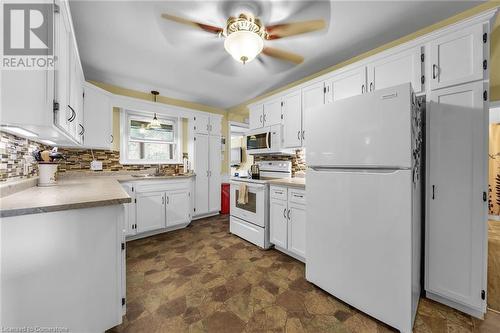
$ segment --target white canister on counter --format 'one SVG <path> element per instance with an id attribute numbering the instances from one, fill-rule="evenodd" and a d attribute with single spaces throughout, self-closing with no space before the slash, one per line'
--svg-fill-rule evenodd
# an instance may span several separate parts
<path id="1" fill-rule="evenodd" d="M 39 175 L 38 186 L 43 187 L 49 186 L 53 186 L 57 184 L 57 170 L 58 164 L 56 163 L 47 163 L 39 162 L 38 166 L 39 168 Z"/>

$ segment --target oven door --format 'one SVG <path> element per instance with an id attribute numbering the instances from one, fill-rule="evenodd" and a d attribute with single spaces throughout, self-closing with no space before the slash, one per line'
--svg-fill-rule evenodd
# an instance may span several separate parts
<path id="1" fill-rule="evenodd" d="M 248 153 L 259 153 L 268 152 L 271 147 L 270 136 L 270 132 L 269 128 L 263 128 L 258 130 L 250 132 L 246 134 L 246 141 L 247 149 Z"/>
<path id="2" fill-rule="evenodd" d="M 261 227 L 265 227 L 265 197 L 266 185 L 234 181 L 230 185 L 230 213 L 231 215 L 251 223 Z M 248 194 L 248 202 L 245 204 L 241 204 L 237 202 L 239 194 L 239 188 L 241 183 L 247 184 Z"/>

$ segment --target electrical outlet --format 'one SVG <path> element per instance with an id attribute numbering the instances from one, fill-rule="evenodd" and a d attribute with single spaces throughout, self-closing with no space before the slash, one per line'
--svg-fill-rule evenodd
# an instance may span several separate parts
<path id="1" fill-rule="evenodd" d="M 96 171 L 102 171 L 102 161 L 93 160 L 91 163 L 90 168 L 91 170 Z"/>

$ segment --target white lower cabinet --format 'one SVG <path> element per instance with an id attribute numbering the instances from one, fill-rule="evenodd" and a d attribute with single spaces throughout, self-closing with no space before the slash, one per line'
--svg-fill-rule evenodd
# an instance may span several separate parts
<path id="1" fill-rule="evenodd" d="M 133 239 L 139 238 L 153 234 L 167 231 L 188 225 L 191 221 L 192 201 L 192 179 L 187 179 L 133 181 L 121 184 L 133 200 L 130 204 L 125 204 L 125 228 L 127 237 Z"/>
<path id="2" fill-rule="evenodd" d="M 305 191 L 301 189 L 283 187 L 281 186 L 270 186 L 270 241 L 277 249 L 294 257 L 305 262 L 306 224 L 306 210 Z"/>
<path id="3" fill-rule="evenodd" d="M 146 192 L 144 193 L 137 193 L 136 198 L 136 215 L 137 233 L 141 233 L 154 230 L 160 229 L 165 227 L 165 192 Z"/>

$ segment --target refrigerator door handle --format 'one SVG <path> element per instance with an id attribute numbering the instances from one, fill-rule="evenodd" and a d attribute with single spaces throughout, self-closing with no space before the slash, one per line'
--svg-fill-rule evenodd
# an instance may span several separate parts
<path id="1" fill-rule="evenodd" d="M 391 167 L 377 168 L 373 168 L 365 167 L 367 168 L 345 167 L 315 167 L 313 166 L 308 168 L 316 172 L 342 172 L 351 173 L 384 174 L 391 174 L 396 173 L 402 170 L 409 170 L 406 168 L 395 168 Z"/>

